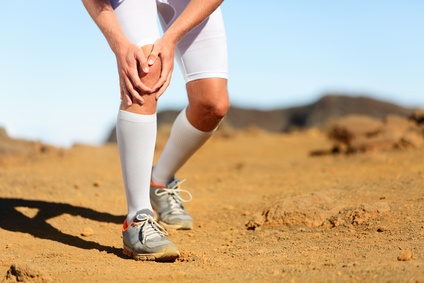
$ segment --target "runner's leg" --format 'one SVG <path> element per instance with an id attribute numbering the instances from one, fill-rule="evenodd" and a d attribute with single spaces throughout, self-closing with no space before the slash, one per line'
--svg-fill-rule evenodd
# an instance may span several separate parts
<path id="1" fill-rule="evenodd" d="M 144 209 L 152 210 L 149 193 L 150 189 L 150 178 L 156 140 L 157 123 L 156 120 L 156 102 L 153 95 L 144 95 L 145 103 L 142 105 L 135 104 L 128 106 L 122 102 L 119 112 L 116 126 L 118 145 L 120 155 L 128 209 L 127 224 L 131 223 L 137 212 Z M 157 25 L 157 13 L 156 2 L 153 0 L 126 0 L 122 1 L 112 0 L 111 2 L 115 10 L 115 14 L 126 37 L 133 43 L 141 47 L 146 55 L 148 55 L 154 42 L 159 38 L 159 31 Z M 157 82 L 160 72 L 160 60 L 151 67 L 148 75 L 142 78 L 142 82 L 151 85 Z"/>
<path id="2" fill-rule="evenodd" d="M 190 32 L 179 42 L 176 52 L 176 57 L 185 79 L 189 101 L 189 106 L 180 113 L 173 125 L 170 137 L 163 152 L 153 170 L 152 179 L 154 183 L 166 186 L 174 177 L 176 173 L 199 148 L 210 138 L 221 120 L 227 112 L 229 107 L 229 102 L 227 88 L 227 51 L 225 31 L 220 9 L 218 8 L 210 17 Z M 170 0 L 166 3 L 158 2 L 158 8 L 161 18 L 162 27 L 166 30 L 184 9 L 189 0 Z"/>

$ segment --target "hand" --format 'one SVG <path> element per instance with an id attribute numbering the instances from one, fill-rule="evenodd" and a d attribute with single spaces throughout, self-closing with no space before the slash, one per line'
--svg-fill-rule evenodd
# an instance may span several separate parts
<path id="1" fill-rule="evenodd" d="M 135 102 L 143 105 L 144 101 L 139 92 L 144 93 L 153 93 L 153 89 L 148 87 L 140 81 L 139 72 L 149 73 L 149 64 L 147 63 L 147 59 L 141 48 L 131 43 L 128 43 L 121 48 L 119 52 L 115 52 L 117 61 L 120 84 L 120 88 L 121 98 L 128 106 Z"/>
<path id="2" fill-rule="evenodd" d="M 174 57 L 175 43 L 174 43 L 163 38 L 161 38 L 154 43 L 153 48 L 147 60 L 149 66 L 153 65 L 156 59 L 160 58 L 162 64 L 160 77 L 157 83 L 152 87 L 153 91 L 156 91 L 156 101 L 161 96 L 169 85 L 171 80 L 173 68 L 174 68 Z"/>
<path id="3" fill-rule="evenodd" d="M 127 88 L 125 83 L 125 79 L 119 73 L 119 79 L 120 93 L 120 97 L 121 101 L 125 102 L 128 106 L 132 105 L 133 101 L 133 100 L 131 97 L 131 95 Z"/>

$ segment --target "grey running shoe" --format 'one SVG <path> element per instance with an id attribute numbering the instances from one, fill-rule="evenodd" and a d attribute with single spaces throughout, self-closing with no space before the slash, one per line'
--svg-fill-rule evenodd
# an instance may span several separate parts
<path id="1" fill-rule="evenodd" d="M 181 230 L 190 230 L 193 226 L 193 221 L 191 217 L 185 209 L 183 205 L 183 202 L 191 201 L 192 197 L 188 191 L 179 189 L 179 187 L 184 180 L 180 182 L 179 180 L 175 178 L 165 187 L 160 185 L 151 183 L 150 190 L 150 198 L 153 209 L 158 213 L 158 222 L 166 228 Z M 189 199 L 186 200 L 181 198 L 180 192 L 184 192 L 189 195 Z"/>
<path id="2" fill-rule="evenodd" d="M 123 234 L 124 254 L 138 260 L 149 261 L 147 260 L 158 261 L 172 261 L 179 257 L 180 254 L 176 246 L 166 238 L 167 232 L 153 219 L 154 215 L 152 211 L 146 209 L 138 212 L 137 213 L 132 223 L 128 225 L 126 219 L 124 223 Z"/>

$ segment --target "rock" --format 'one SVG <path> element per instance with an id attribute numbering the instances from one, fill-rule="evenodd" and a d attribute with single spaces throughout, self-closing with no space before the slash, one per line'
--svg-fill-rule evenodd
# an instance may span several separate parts
<path id="1" fill-rule="evenodd" d="M 273 203 L 262 211 L 262 213 L 255 213 L 250 221 L 246 223 L 247 230 L 256 230 L 263 227 L 280 227 L 284 226 L 291 227 L 316 227 L 331 228 L 341 226 L 348 226 L 369 225 L 375 220 L 381 218 L 385 214 L 390 212 L 390 207 L 387 202 L 382 201 L 367 203 L 363 203 L 355 207 L 345 207 L 336 199 L 332 199 L 321 193 L 308 194 L 284 198 Z"/>
<path id="2" fill-rule="evenodd" d="M 398 256 L 397 259 L 399 261 L 407 261 L 412 260 L 413 256 L 412 251 L 408 250 L 402 250 Z"/>
<path id="3" fill-rule="evenodd" d="M 265 219 L 264 215 L 266 210 L 264 210 L 264 211 L 261 215 L 260 213 L 256 213 L 252 216 L 254 217 L 246 223 L 246 228 L 249 230 L 255 230 L 264 224 L 265 220 Z"/>
<path id="4" fill-rule="evenodd" d="M 346 154 L 347 153 L 361 152 L 376 151 L 380 151 L 389 150 L 393 148 L 394 148 L 395 141 L 391 138 L 379 135 L 380 136 L 374 136 L 370 137 L 364 136 L 359 137 L 348 146 Z"/>
<path id="5" fill-rule="evenodd" d="M 409 118 L 413 121 L 414 121 L 418 124 L 424 125 L 424 109 L 417 109 L 411 114 Z"/>
<path id="6" fill-rule="evenodd" d="M 52 282 L 52 279 L 48 276 L 38 271 L 33 268 L 26 265 L 22 265 L 12 264 L 8 271 L 7 271 L 6 275 L 1 282 L 3 283 L 12 282 L 35 282 L 33 283 L 40 282 L 38 283 L 47 282 Z"/>
<path id="7" fill-rule="evenodd" d="M 361 225 L 369 225 L 374 219 L 379 218 L 382 214 L 390 211 L 390 208 L 386 202 L 382 202 L 380 203 L 375 203 L 369 204 L 365 203 L 360 205 L 356 207 L 347 207 L 342 209 L 335 215 L 330 216 L 323 225 L 327 227 L 334 227 L 352 225 L 356 226 Z"/>
<path id="8" fill-rule="evenodd" d="M 365 116 L 356 115 L 352 115 L 341 119 L 334 123 L 331 128 L 329 132 L 329 138 L 337 142 L 345 143 L 349 145 L 352 141 L 360 137 L 365 136 L 369 136 L 376 135 L 380 131 L 383 126 L 383 123 L 377 119 Z"/>
<path id="9" fill-rule="evenodd" d="M 403 135 L 397 145 L 397 148 L 402 148 L 409 147 L 418 148 L 423 146 L 424 144 L 424 131 L 422 134 L 418 131 L 414 130 L 410 130 Z"/>
<path id="10" fill-rule="evenodd" d="M 380 233 L 385 232 L 389 230 L 386 226 L 379 226 L 377 230 L 376 231 Z"/>
<path id="11" fill-rule="evenodd" d="M 297 196 L 279 200 L 263 210 L 262 214 L 256 213 L 250 221 L 246 225 L 247 229 L 254 230 L 262 226 L 293 226 L 316 227 L 321 226 L 331 214 L 331 200 L 325 195 L 317 193 L 309 194 Z"/>
<path id="12" fill-rule="evenodd" d="M 399 147 L 408 146 L 408 141 L 404 138 L 416 130 L 416 124 L 412 121 L 399 116 L 393 115 L 389 115 L 383 120 L 384 126 L 382 129 L 382 136 L 389 140 L 393 142 L 394 147 Z M 413 143 L 411 145 L 416 142 L 413 137 L 408 139 Z"/>
<path id="13" fill-rule="evenodd" d="M 87 237 L 92 236 L 94 234 L 94 230 L 90 227 L 86 227 L 81 234 L 82 236 Z"/>
<path id="14" fill-rule="evenodd" d="M 315 156 L 333 153 L 350 153 L 374 151 L 385 151 L 394 149 L 413 148 L 418 148 L 424 145 L 424 129 L 412 120 L 396 115 L 389 115 L 380 121 L 374 118 L 363 116 L 353 115 L 341 119 L 330 125 L 328 132 L 328 138 L 334 142 L 332 150 L 324 150 L 312 152 L 311 155 Z"/>

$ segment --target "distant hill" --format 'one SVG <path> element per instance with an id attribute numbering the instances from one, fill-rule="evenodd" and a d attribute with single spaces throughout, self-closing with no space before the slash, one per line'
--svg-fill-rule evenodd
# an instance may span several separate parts
<path id="1" fill-rule="evenodd" d="M 245 129 L 255 127 L 273 132 L 287 132 L 294 129 L 301 129 L 321 125 L 326 122 L 345 116 L 352 114 L 360 114 L 369 116 L 380 119 L 389 114 L 396 114 L 402 116 L 409 116 L 414 109 L 407 108 L 391 103 L 363 96 L 355 97 L 336 94 L 329 94 L 310 104 L 302 106 L 278 109 L 265 111 L 261 110 L 231 107 L 225 119 L 225 123 L 235 129 Z M 174 110 L 169 110 L 158 113 L 158 128 L 164 125 L 172 123 L 180 111 Z M 107 141 L 110 142 L 116 142 L 116 134 L 114 128 Z"/>

